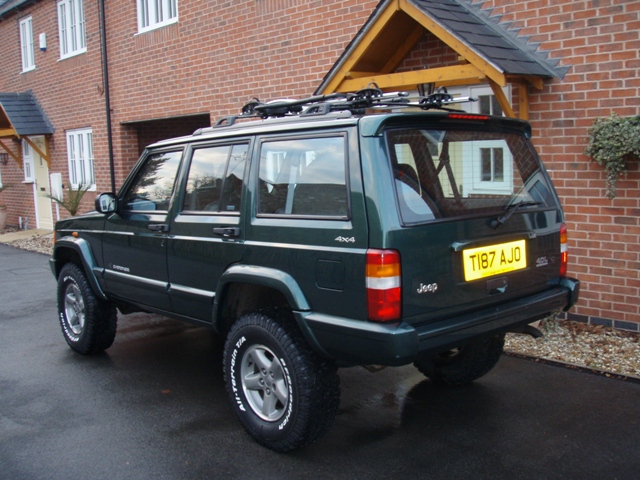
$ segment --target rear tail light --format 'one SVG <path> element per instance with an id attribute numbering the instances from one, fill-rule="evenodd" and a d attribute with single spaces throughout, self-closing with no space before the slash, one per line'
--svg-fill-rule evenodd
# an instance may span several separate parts
<path id="1" fill-rule="evenodd" d="M 566 276 L 568 268 L 568 254 L 567 243 L 568 239 L 567 228 L 565 224 L 562 224 L 560 230 L 560 249 L 561 255 L 560 272 L 560 276 Z"/>
<path id="2" fill-rule="evenodd" d="M 368 319 L 372 321 L 384 322 L 397 321 L 401 316 L 401 282 L 400 253 L 394 250 L 385 250 L 369 249 L 366 255 L 366 281 L 367 297 Z"/>

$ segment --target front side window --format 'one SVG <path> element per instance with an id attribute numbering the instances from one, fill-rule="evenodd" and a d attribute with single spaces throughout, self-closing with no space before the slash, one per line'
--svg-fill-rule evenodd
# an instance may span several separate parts
<path id="1" fill-rule="evenodd" d="M 138 30 L 142 32 L 168 25 L 176 22 L 178 18 L 177 5 L 178 0 L 137 0 L 138 12 Z"/>
<path id="2" fill-rule="evenodd" d="M 60 52 L 61 58 L 66 58 L 78 54 L 86 52 L 85 33 L 85 23 L 83 5 L 83 0 L 62 0 L 58 2 L 58 17 L 60 45 Z"/>
<path id="3" fill-rule="evenodd" d="M 308 217 L 333 217 L 346 218 L 348 214 L 348 198 L 346 180 L 346 158 L 345 137 L 304 138 L 263 142 L 261 147 L 260 162 L 258 206 L 258 215 L 296 215 Z"/>
<path id="4" fill-rule="evenodd" d="M 22 67 L 23 72 L 29 71 L 35 69 L 33 37 L 32 17 L 28 17 L 20 22 L 20 39 L 21 45 Z"/>
<path id="5" fill-rule="evenodd" d="M 247 144 L 212 146 L 194 149 L 191 162 L 183 204 L 183 210 L 189 212 L 218 212 L 222 213 L 239 212 L 242 188 L 248 148 Z"/>
<path id="6" fill-rule="evenodd" d="M 124 197 L 124 209 L 139 211 L 168 211 L 173 192 L 178 169 L 182 156 L 182 151 L 175 151 L 171 152 L 162 152 L 150 154 L 146 159 L 134 182 L 130 187 Z"/>
<path id="7" fill-rule="evenodd" d="M 414 128 L 387 130 L 387 138 L 394 176 L 399 209 L 404 223 L 420 223 L 442 218 L 499 212 L 510 205 L 522 202 L 533 203 L 543 206 L 554 206 L 552 190 L 541 170 L 540 163 L 530 143 L 524 136 L 512 133 L 489 131 L 424 129 Z"/>
<path id="8" fill-rule="evenodd" d="M 73 189 L 86 188 L 95 188 L 95 181 L 92 129 L 81 129 L 67 132 L 67 148 L 69 168 L 69 178 Z"/>

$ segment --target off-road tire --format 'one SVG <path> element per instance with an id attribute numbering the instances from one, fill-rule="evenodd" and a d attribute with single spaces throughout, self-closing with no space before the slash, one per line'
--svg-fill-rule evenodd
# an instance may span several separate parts
<path id="1" fill-rule="evenodd" d="M 456 349 L 418 359 L 414 363 L 417 369 L 432 381 L 451 386 L 456 386 L 468 384 L 488 373 L 497 363 L 503 351 L 504 343 L 504 333 L 484 340 L 466 345 Z"/>
<path id="2" fill-rule="evenodd" d="M 277 310 L 270 310 L 251 313 L 243 316 L 233 325 L 226 339 L 223 357 L 223 364 L 226 387 L 235 412 L 246 430 L 259 443 L 275 451 L 282 452 L 303 447 L 317 440 L 330 428 L 339 406 L 339 380 L 335 363 L 320 356 L 309 347 L 289 313 Z"/>
<path id="3" fill-rule="evenodd" d="M 115 337 L 117 326 L 117 313 L 114 305 L 97 297 L 94 293 L 82 269 L 74 263 L 68 263 L 61 269 L 58 279 L 57 301 L 58 305 L 58 316 L 65 339 L 70 347 L 78 353 L 87 354 L 102 352 L 111 346 Z"/>

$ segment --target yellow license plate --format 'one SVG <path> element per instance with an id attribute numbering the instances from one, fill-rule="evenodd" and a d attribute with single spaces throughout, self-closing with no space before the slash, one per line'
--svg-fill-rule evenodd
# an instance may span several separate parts
<path id="1" fill-rule="evenodd" d="M 526 244 L 525 239 L 501 244 L 462 250 L 463 256 L 464 272 L 465 282 L 526 268 L 527 264 L 526 249 Z"/>

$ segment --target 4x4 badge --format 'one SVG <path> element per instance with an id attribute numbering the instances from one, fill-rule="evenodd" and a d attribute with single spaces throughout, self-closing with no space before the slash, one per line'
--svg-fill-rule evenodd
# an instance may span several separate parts
<path id="1" fill-rule="evenodd" d="M 355 237 L 347 237 L 339 236 L 335 238 L 335 241 L 342 243 L 355 243 Z"/>
<path id="2" fill-rule="evenodd" d="M 427 284 L 427 285 L 420 283 L 420 287 L 416 290 L 418 294 L 427 293 L 435 293 L 438 289 L 438 284 L 436 283 Z"/>

